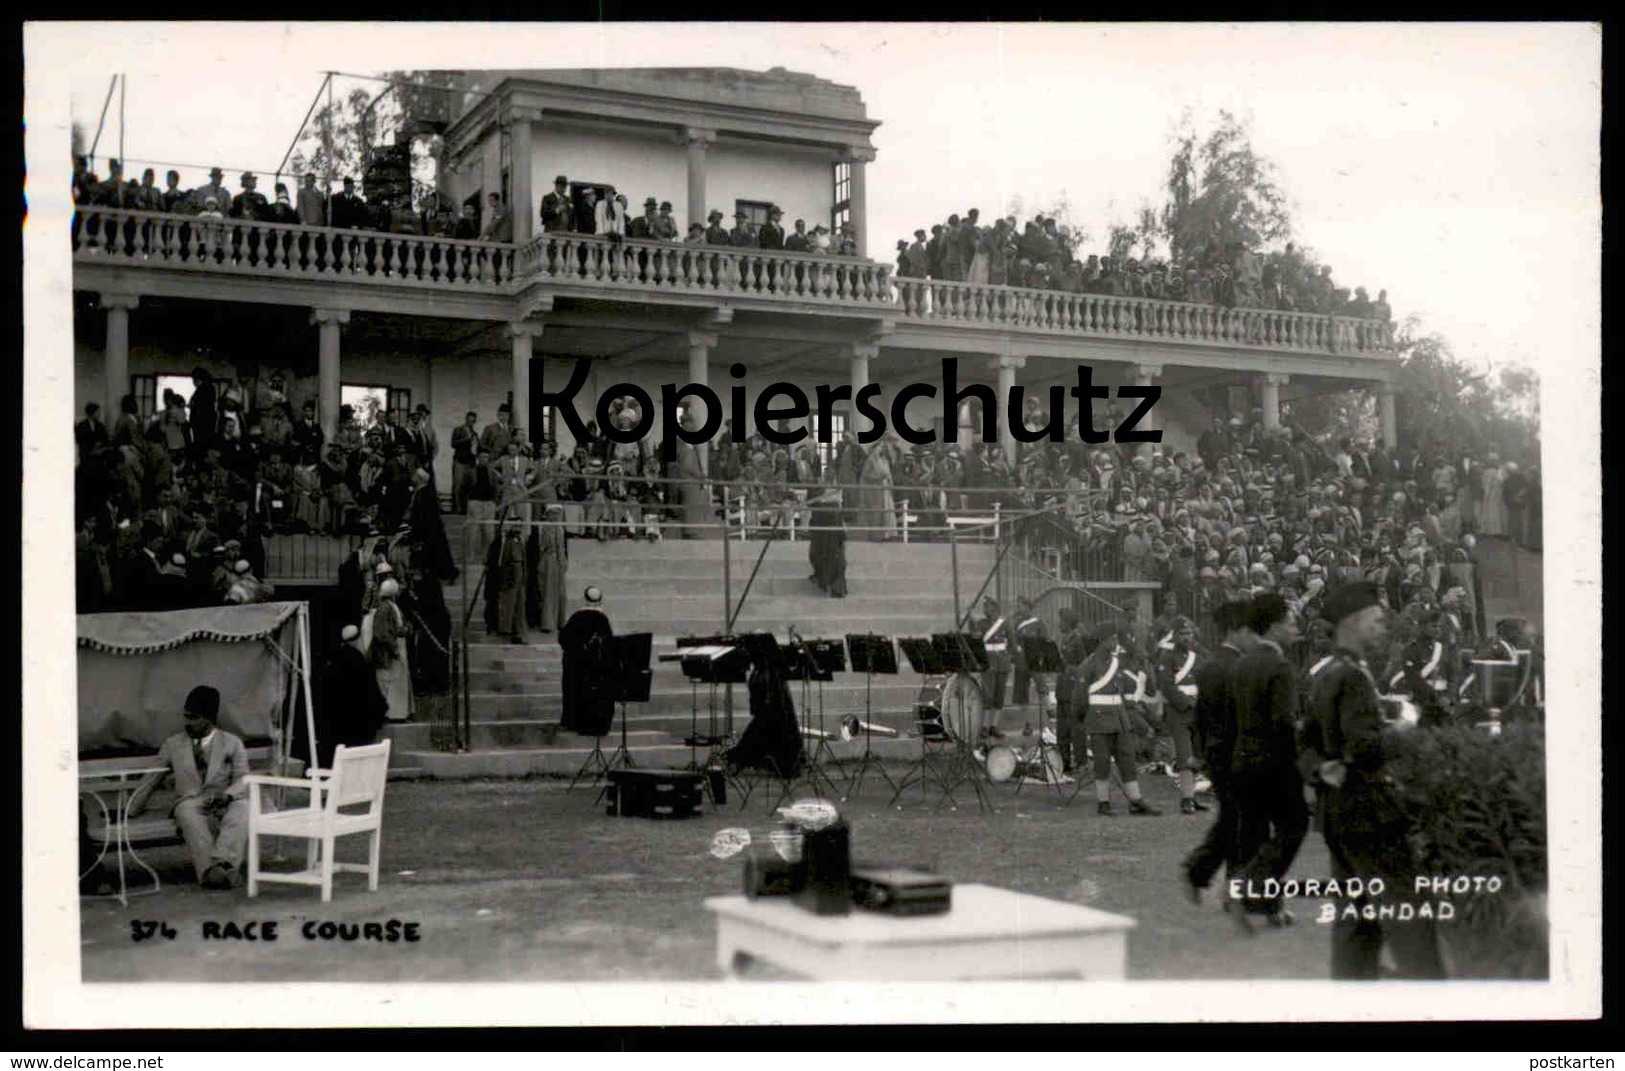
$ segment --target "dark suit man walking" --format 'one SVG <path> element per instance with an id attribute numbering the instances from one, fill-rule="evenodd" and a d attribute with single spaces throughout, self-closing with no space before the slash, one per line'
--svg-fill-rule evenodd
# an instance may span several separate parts
<path id="1" fill-rule="evenodd" d="M 1244 911 L 1234 916 L 1245 925 L 1247 914 L 1264 914 L 1277 926 L 1293 919 L 1279 898 L 1254 895 L 1253 890 L 1269 879 L 1281 879 L 1290 866 L 1307 831 L 1307 814 L 1303 799 L 1303 785 L 1298 772 L 1295 723 L 1298 713 L 1295 674 L 1283 651 L 1299 637 L 1294 618 L 1280 595 L 1268 592 L 1254 597 L 1251 628 L 1258 640 L 1236 663 L 1231 675 L 1236 717 L 1236 740 L 1232 755 L 1232 796 L 1236 809 L 1236 858 L 1241 863 L 1238 876 L 1253 888 L 1245 888 Z"/>

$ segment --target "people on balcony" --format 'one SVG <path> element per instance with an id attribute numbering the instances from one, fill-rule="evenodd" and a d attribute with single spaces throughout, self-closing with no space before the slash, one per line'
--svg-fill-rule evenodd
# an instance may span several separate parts
<path id="1" fill-rule="evenodd" d="M 1333 283 L 1330 267 L 1306 260 L 1291 242 L 1284 251 L 1266 254 L 1234 245 L 1224 249 L 1212 243 L 1179 259 L 1137 258 L 1125 255 L 1075 254 L 1071 232 L 1041 215 L 1018 226 L 1014 217 L 997 220 L 989 227 L 981 226 L 979 210 L 972 208 L 965 215 L 951 214 L 945 223 L 914 231 L 915 243 L 901 245 L 898 278 L 927 278 L 940 281 L 1013 286 L 1084 294 L 1152 298 L 1236 308 L 1259 308 L 1333 315 L 1387 323 L 1393 320 L 1385 290 L 1372 302 L 1363 287 L 1350 291 Z"/>

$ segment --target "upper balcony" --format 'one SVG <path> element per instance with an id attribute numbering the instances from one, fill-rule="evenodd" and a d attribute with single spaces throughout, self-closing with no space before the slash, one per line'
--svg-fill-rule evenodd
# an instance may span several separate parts
<path id="1" fill-rule="evenodd" d="M 1396 357 L 1391 323 L 1285 311 L 893 277 L 888 266 L 860 259 L 554 233 L 520 245 L 83 207 L 73 225 L 75 288 L 276 304 L 297 304 L 458 318 L 517 320 L 547 297 L 660 306 L 733 309 L 862 321 L 955 348 L 998 348 L 994 340 L 1016 337 L 1053 344 L 1079 339 L 1284 354 L 1303 357 L 1390 361 Z"/>

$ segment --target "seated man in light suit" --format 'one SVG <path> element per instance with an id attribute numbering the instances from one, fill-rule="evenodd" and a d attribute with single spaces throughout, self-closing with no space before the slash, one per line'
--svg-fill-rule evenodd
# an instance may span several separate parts
<path id="1" fill-rule="evenodd" d="M 220 699 L 219 690 L 203 684 L 191 690 L 185 702 L 185 730 L 168 737 L 160 747 L 158 759 L 170 772 L 150 774 L 131 798 L 129 814 L 140 814 L 152 792 L 168 775 L 173 777 L 177 798 L 172 814 L 190 852 L 202 887 L 229 890 L 241 883 L 241 867 L 245 858 L 249 815 L 245 779 L 250 771 L 246 749 L 240 737 L 217 727 Z"/>

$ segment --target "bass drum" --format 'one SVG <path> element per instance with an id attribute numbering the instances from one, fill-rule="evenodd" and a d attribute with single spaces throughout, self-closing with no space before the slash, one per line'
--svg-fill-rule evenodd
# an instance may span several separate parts
<path id="1" fill-rule="evenodd" d="M 963 742 L 974 743 L 980 734 L 983 709 L 983 697 L 979 684 L 968 674 L 957 674 L 952 676 L 926 678 L 916 701 L 916 714 L 923 721 L 937 721 L 956 739 Z"/>
<path id="2" fill-rule="evenodd" d="M 987 750 L 984 761 L 989 780 L 994 783 L 1001 784 L 1008 782 L 1015 777 L 1019 764 L 1019 759 L 1014 749 L 1003 745 L 997 745 Z"/>

